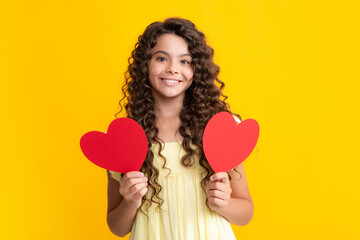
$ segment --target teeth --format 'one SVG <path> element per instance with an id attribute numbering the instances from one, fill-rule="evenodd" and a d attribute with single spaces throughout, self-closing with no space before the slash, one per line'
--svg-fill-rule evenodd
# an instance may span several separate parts
<path id="1" fill-rule="evenodd" d="M 180 81 L 173 80 L 161 79 L 165 82 L 170 83 L 176 83 Z"/>

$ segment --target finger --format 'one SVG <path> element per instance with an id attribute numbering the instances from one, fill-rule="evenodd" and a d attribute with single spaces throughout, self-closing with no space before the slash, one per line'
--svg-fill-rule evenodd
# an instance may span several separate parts
<path id="1" fill-rule="evenodd" d="M 214 174 L 210 177 L 210 181 L 217 181 L 226 182 L 224 183 L 229 182 L 229 180 L 228 176 L 226 172 L 219 172 Z"/>
<path id="2" fill-rule="evenodd" d="M 122 187 L 126 189 L 128 189 L 135 185 L 139 183 L 147 182 L 147 178 L 145 177 L 137 177 L 133 178 L 130 178 L 124 183 L 120 185 Z"/>
<path id="3" fill-rule="evenodd" d="M 210 190 L 209 192 L 208 190 L 208 194 L 207 196 L 209 197 L 213 197 L 218 198 L 223 200 L 227 200 L 231 197 L 229 195 L 224 192 L 216 190 Z"/>
<path id="4" fill-rule="evenodd" d="M 132 178 L 128 179 L 126 183 L 122 184 L 120 184 L 120 188 L 119 191 L 122 196 L 127 196 L 131 190 L 132 187 L 138 184 L 139 184 L 143 183 L 147 185 L 147 178 L 145 177 L 141 178 Z M 131 197 L 133 194 L 135 193 L 131 193 Z"/>
<path id="5" fill-rule="evenodd" d="M 135 199 L 136 199 L 140 198 L 144 196 L 148 190 L 148 187 L 146 186 L 142 187 L 141 189 L 134 193 L 133 194 L 131 197 Z"/>
<path id="6" fill-rule="evenodd" d="M 137 192 L 131 197 L 133 201 L 135 201 L 139 200 L 145 195 L 148 190 L 148 189 L 149 188 L 145 187 L 143 188 L 139 191 Z"/>
<path id="7" fill-rule="evenodd" d="M 208 198 L 209 203 L 215 206 L 216 207 L 222 207 L 226 205 L 226 201 L 223 200 L 215 197 L 212 197 Z"/>
<path id="8" fill-rule="evenodd" d="M 141 197 L 142 197 L 147 193 L 148 189 L 149 188 L 145 187 L 138 192 L 138 193 L 140 196 Z"/>
<path id="9" fill-rule="evenodd" d="M 208 185 L 208 190 L 217 190 L 225 192 L 226 190 L 226 184 L 225 184 L 222 182 L 210 182 Z"/>
<path id="10" fill-rule="evenodd" d="M 130 171 L 132 172 L 127 172 L 121 179 L 120 181 L 122 182 L 126 182 L 129 178 L 142 177 L 144 177 L 144 174 L 142 172 L 136 171 Z"/>
<path id="11" fill-rule="evenodd" d="M 120 180 L 120 184 L 123 183 L 124 183 L 131 178 L 139 178 L 144 177 L 144 174 L 141 172 L 135 171 L 131 171 L 133 172 L 129 172 L 124 175 Z"/>
<path id="12" fill-rule="evenodd" d="M 139 192 L 149 184 L 146 182 L 141 182 L 143 183 L 139 183 L 134 185 L 130 188 L 128 192 L 129 196 L 133 196 Z"/>

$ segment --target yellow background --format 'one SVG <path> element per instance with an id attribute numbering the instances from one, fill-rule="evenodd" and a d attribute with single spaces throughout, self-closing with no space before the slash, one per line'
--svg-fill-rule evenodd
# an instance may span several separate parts
<path id="1" fill-rule="evenodd" d="M 359 10 L 354 1 L 294 1 L 288 0 L 196 1 L 192 0 L 172 1 L 48 1 L 0 1 L 0 26 L 1 172 L 0 239 L 117 239 L 106 226 L 107 190 L 106 172 L 88 161 L 83 155 L 79 146 L 80 136 L 91 130 L 105 131 L 114 117 L 121 94 L 120 88 L 129 57 L 138 37 L 151 22 L 173 16 L 191 19 L 206 35 L 209 43 L 215 50 L 215 61 L 221 68 L 220 78 L 227 83 L 225 90 L 232 109 L 244 118 L 256 118 L 261 126 L 258 148 L 244 164 L 255 207 L 254 217 L 248 226 L 232 226 L 238 239 L 359 239 L 359 139 L 359 97 L 359 41 Z"/>

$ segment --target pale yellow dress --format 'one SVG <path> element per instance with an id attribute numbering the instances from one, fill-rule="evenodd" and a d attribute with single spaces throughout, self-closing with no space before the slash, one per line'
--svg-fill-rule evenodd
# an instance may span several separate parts
<path id="1" fill-rule="evenodd" d="M 229 240 L 236 239 L 229 222 L 223 217 L 214 211 L 212 211 L 205 205 L 206 195 L 201 187 L 201 174 L 204 170 L 198 162 L 199 158 L 198 153 L 194 159 L 196 163 L 192 168 L 184 167 L 181 163 L 181 158 L 186 153 L 179 141 L 172 143 L 165 143 L 164 148 L 161 153 L 165 157 L 167 162 L 165 166 L 171 169 L 171 173 L 167 176 L 169 172 L 166 168 L 162 168 L 163 159 L 157 155 L 160 144 L 155 144 L 151 147 L 154 153 L 154 163 L 159 170 L 159 182 L 162 187 L 160 196 L 164 201 L 160 209 L 155 209 L 158 205 L 153 203 L 146 213 L 149 217 L 148 219 L 142 212 L 138 211 L 131 231 L 130 240 L 222 240 L 220 239 Z M 121 173 L 110 171 L 112 177 L 119 181 Z M 141 208 L 146 211 L 145 203 Z M 150 191 L 146 194 L 149 198 Z"/>

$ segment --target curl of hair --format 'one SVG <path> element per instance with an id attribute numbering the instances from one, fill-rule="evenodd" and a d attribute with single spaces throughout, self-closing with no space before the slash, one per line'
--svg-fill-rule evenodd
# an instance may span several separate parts
<path id="1" fill-rule="evenodd" d="M 123 98 L 119 101 L 120 111 L 115 114 L 115 118 L 124 109 L 126 110 L 126 116 L 136 121 L 141 125 L 145 132 L 149 143 L 147 156 L 141 168 L 142 172 L 149 176 L 148 186 L 151 191 L 151 198 L 147 199 L 145 194 L 142 203 L 149 202 L 148 209 L 152 203 L 157 203 L 159 207 L 164 201 L 158 196 L 162 188 L 158 181 L 159 170 L 153 165 L 154 155 L 151 149 L 152 142 L 162 145 L 163 141 L 158 138 L 159 129 L 156 126 L 156 117 L 154 107 L 154 99 L 152 95 L 152 89 L 148 79 L 148 63 L 151 58 L 150 50 L 156 45 L 157 38 L 163 34 L 175 34 L 183 38 L 188 43 L 188 50 L 192 58 L 191 64 L 194 70 L 193 81 L 190 87 L 186 90 L 183 104 L 183 108 L 180 114 L 181 125 L 179 129 L 179 132 L 183 138 L 182 145 L 186 152 L 181 161 L 184 166 L 191 166 L 195 163 L 192 157 L 195 153 L 195 149 L 191 148 L 190 143 L 192 142 L 200 152 L 200 158 L 199 163 L 205 170 L 201 185 L 204 191 L 210 177 L 214 172 L 211 168 L 207 160 L 203 151 L 202 138 L 205 127 L 211 117 L 220 112 L 231 112 L 229 105 L 225 102 L 228 97 L 221 92 L 226 85 L 217 77 L 221 68 L 213 62 L 214 51 L 206 42 L 205 35 L 196 29 L 195 25 L 189 20 L 178 18 L 169 18 L 162 22 L 152 22 L 139 37 L 131 56 L 128 60 L 128 68 L 124 75 L 125 79 L 122 89 L 123 93 Z M 163 167 L 165 168 L 166 160 L 161 154 L 162 146 L 157 154 L 164 159 L 164 163 Z M 238 113 L 234 115 L 241 119 Z M 124 108 L 121 103 L 124 101 Z"/>

